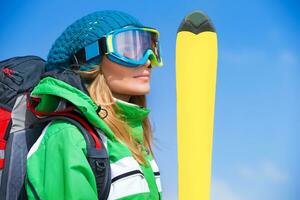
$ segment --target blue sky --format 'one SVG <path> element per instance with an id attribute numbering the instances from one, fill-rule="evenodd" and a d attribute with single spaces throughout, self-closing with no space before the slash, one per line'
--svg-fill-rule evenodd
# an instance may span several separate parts
<path id="1" fill-rule="evenodd" d="M 300 67 L 299 14 L 300 3 L 296 1 L 290 1 L 266 0 L 262 1 L 254 0 L 226 1 L 216 0 L 144 1 L 132 0 L 128 1 L 114 0 L 109 1 L 83 0 L 74 1 L 68 0 L 39 1 L 35 0 L 29 1 L 1 0 L 0 23 L 0 60 L 13 56 L 33 54 L 45 58 L 49 49 L 54 41 L 65 28 L 75 20 L 92 11 L 110 9 L 122 10 L 133 15 L 146 25 L 156 27 L 161 33 L 161 41 L 165 67 L 153 69 L 152 86 L 151 92 L 148 96 L 148 105 L 152 110 L 150 116 L 154 129 L 157 159 L 161 170 L 165 200 L 177 200 L 177 159 L 176 134 L 175 49 L 176 31 L 183 17 L 190 12 L 196 10 L 201 10 L 207 13 L 212 19 L 218 32 L 219 48 L 219 54 L 215 118 L 212 181 L 212 200 L 280 200 L 284 199 L 293 200 L 299 199 L 298 188 L 300 152 L 298 146 L 300 125 L 299 121 L 300 109 L 298 103 L 300 99 Z"/>

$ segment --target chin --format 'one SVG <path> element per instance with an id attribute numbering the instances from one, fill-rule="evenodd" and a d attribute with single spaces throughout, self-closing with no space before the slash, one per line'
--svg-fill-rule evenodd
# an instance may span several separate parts
<path id="1" fill-rule="evenodd" d="M 146 88 L 135 88 L 127 92 L 129 95 L 137 95 L 135 96 L 141 95 L 145 95 L 149 93 L 150 92 L 150 88 L 148 87 Z"/>
<path id="2" fill-rule="evenodd" d="M 131 96 L 135 95 L 136 96 L 148 94 L 150 91 L 150 84 L 131 83 L 129 83 L 131 84 L 122 83 L 124 84 L 112 85 L 114 86 L 109 88 L 115 93 L 129 95 Z"/>

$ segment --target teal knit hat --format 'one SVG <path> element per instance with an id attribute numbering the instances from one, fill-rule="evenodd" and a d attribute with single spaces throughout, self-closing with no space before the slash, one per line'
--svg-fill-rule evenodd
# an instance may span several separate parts
<path id="1" fill-rule="evenodd" d="M 82 48 L 96 41 L 104 35 L 114 30 L 130 25 L 134 26 L 141 27 L 142 25 L 138 20 L 126 13 L 119 11 L 108 10 L 106 11 L 98 11 L 85 16 L 76 21 L 65 29 L 65 31 L 57 38 L 49 52 L 47 59 L 46 66 L 46 70 L 48 71 L 61 68 L 70 68 L 69 62 L 72 55 Z M 85 66 L 80 66 L 80 70 L 89 70 L 93 65 L 101 63 L 101 55 L 87 62 Z"/>

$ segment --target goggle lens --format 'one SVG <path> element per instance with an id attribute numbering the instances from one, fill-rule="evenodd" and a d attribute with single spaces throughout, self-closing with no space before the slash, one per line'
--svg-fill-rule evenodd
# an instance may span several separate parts
<path id="1" fill-rule="evenodd" d="M 126 57 L 126 58 L 138 61 L 143 59 L 148 50 L 152 50 L 152 51 L 159 63 L 161 61 L 160 56 L 158 39 L 158 35 L 156 32 L 152 32 L 144 30 L 127 30 L 129 31 L 120 32 L 114 35 L 114 47 L 115 53 L 119 54 L 119 56 Z"/>

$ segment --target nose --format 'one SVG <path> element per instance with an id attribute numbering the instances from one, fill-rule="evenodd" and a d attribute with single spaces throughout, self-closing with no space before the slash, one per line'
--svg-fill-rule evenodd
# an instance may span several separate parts
<path id="1" fill-rule="evenodd" d="M 148 58 L 147 61 L 143 64 L 137 66 L 136 68 L 140 68 L 151 69 L 152 68 L 151 63 L 151 62 Z"/>
<path id="2" fill-rule="evenodd" d="M 143 66 L 146 66 L 148 68 L 152 68 L 151 63 L 151 62 L 148 58 L 146 62 Z"/>

